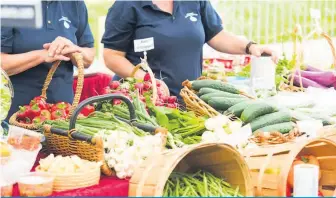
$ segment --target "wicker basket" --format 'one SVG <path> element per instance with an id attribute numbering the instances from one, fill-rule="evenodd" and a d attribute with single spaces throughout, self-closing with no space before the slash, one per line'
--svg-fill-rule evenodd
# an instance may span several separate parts
<path id="1" fill-rule="evenodd" d="M 335 155 L 336 157 L 336 143 L 327 139 L 320 138 L 299 143 L 288 143 L 276 146 L 268 147 L 263 147 L 246 150 L 243 154 L 251 172 L 254 187 L 255 187 L 255 196 L 286 196 L 287 181 L 287 177 L 293 161 L 297 156 L 306 155 L 313 155 L 319 160 L 322 176 L 320 182 L 320 189 L 324 196 L 332 196 L 335 190 L 336 166 Z"/>
<path id="2" fill-rule="evenodd" d="M 183 99 L 186 106 L 186 109 L 189 111 L 194 111 L 197 116 L 201 116 L 214 117 L 220 114 L 219 112 L 218 112 L 213 108 L 202 100 L 192 91 L 187 87 L 186 86 L 181 90 L 180 94 Z"/>
<path id="3" fill-rule="evenodd" d="M 200 169 L 211 172 L 217 176 L 225 178 L 227 182 L 234 186 L 239 186 L 240 192 L 245 196 L 253 196 L 253 188 L 248 168 L 243 158 L 236 149 L 226 144 L 199 144 L 188 147 L 171 150 L 169 150 L 160 154 L 155 154 L 148 158 L 146 160 L 141 166 L 136 169 L 134 174 L 130 181 L 129 192 L 129 196 L 133 197 L 138 196 L 162 196 L 165 184 L 172 171 L 187 172 L 194 172 L 200 170 Z"/>
<path id="4" fill-rule="evenodd" d="M 155 133 L 161 133 L 163 138 L 163 142 L 167 141 L 166 140 L 167 130 L 163 128 L 157 128 L 146 125 L 136 123 L 136 119 L 135 112 L 134 108 L 132 104 L 125 96 L 113 94 L 107 94 L 105 95 L 92 97 L 85 100 L 80 103 L 71 116 L 69 130 L 64 130 L 53 128 L 48 125 L 44 125 L 44 134 L 46 138 L 48 152 L 57 155 L 62 155 L 66 156 L 71 155 L 77 155 L 81 158 L 91 161 L 101 162 L 102 164 L 101 169 L 102 173 L 108 176 L 115 175 L 115 172 L 111 169 L 109 167 L 105 161 L 104 156 L 105 152 L 102 138 L 98 136 L 95 137 L 79 133 L 75 131 L 75 126 L 77 117 L 81 111 L 86 105 L 101 101 L 108 100 L 118 99 L 124 101 L 128 105 L 130 113 L 130 119 L 129 123 L 142 129 L 149 132 Z"/>
<path id="5" fill-rule="evenodd" d="M 53 191 L 60 192 L 58 191 L 63 191 L 87 187 L 99 184 L 100 176 L 100 170 L 98 166 L 97 168 L 89 170 L 87 171 L 89 172 L 81 173 L 75 173 L 53 174 L 54 178 L 53 187 Z M 38 171 L 45 172 L 41 170 L 39 166 L 34 170 Z"/>
<path id="6" fill-rule="evenodd" d="M 69 115 L 70 117 L 71 115 L 78 104 L 81 96 L 82 88 L 83 90 L 84 74 L 84 64 L 82 54 L 78 53 L 71 54 L 75 59 L 77 63 L 78 71 L 78 81 L 74 97 L 73 103 L 70 110 Z M 50 83 L 54 74 L 61 62 L 62 61 L 56 61 L 52 66 L 48 73 L 45 81 L 43 86 L 41 96 L 46 99 L 47 99 L 47 90 Z M 9 122 L 12 125 L 32 130 L 36 130 L 40 127 L 32 123 L 31 124 L 27 124 L 18 122 L 17 117 L 17 113 L 15 113 L 10 117 Z"/>

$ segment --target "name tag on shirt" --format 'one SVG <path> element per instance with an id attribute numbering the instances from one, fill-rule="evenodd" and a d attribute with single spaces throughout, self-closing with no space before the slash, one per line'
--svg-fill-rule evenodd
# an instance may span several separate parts
<path id="1" fill-rule="evenodd" d="M 141 52 L 148 51 L 154 49 L 154 39 L 153 37 L 149 37 L 151 38 L 141 39 L 134 40 L 134 51 L 137 52 Z"/>

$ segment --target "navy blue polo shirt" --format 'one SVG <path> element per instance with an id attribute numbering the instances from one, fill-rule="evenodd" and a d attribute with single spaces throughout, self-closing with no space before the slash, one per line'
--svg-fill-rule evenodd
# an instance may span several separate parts
<path id="1" fill-rule="evenodd" d="M 193 80 L 199 77 L 202 71 L 202 53 L 203 45 L 215 36 L 223 29 L 221 20 L 209 1 L 180 1 L 174 0 L 172 14 L 164 12 L 150 1 L 116 1 L 109 10 L 106 20 L 105 31 L 102 40 L 105 48 L 126 52 L 126 57 L 132 64 L 137 65 L 140 61 L 140 57 L 143 57 L 143 53 L 135 53 L 133 41 L 136 39 L 154 38 L 154 49 L 148 52 L 148 63 L 155 74 L 156 78 L 162 78 L 170 89 L 172 95 L 179 95 L 180 89 L 182 88 L 181 84 L 185 79 Z"/>
<path id="2" fill-rule="evenodd" d="M 1 27 L 1 53 L 17 54 L 43 49 L 43 44 L 52 42 L 56 37 L 61 36 L 70 40 L 75 44 L 81 47 L 93 47 L 94 41 L 88 22 L 88 15 L 86 6 L 84 1 L 42 1 L 43 19 L 43 27 L 40 29 L 36 29 L 15 27 L 15 23 L 12 27 Z M 14 89 L 14 99 L 10 111 L 8 115 L 10 116 L 18 110 L 18 106 L 29 104 L 30 100 L 41 94 L 42 87 L 48 72 L 51 67 L 52 63 L 42 63 L 37 66 L 16 75 L 10 76 Z M 63 61 L 55 73 L 47 91 L 48 102 L 53 103 L 61 101 L 72 103 L 73 99 L 73 91 L 72 87 L 73 81 L 73 65 L 71 61 Z"/>

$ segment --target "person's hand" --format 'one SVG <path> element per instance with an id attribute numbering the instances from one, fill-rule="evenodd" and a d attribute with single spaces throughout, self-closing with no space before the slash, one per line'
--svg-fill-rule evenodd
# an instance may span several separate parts
<path id="1" fill-rule="evenodd" d="M 256 45 L 258 44 L 255 44 L 251 45 L 249 50 L 251 55 L 258 57 L 259 57 L 264 53 L 271 55 L 272 59 L 275 63 L 277 63 L 279 58 L 276 52 L 274 51 L 270 48 L 266 46 Z"/>
<path id="2" fill-rule="evenodd" d="M 165 96 L 169 96 L 170 94 L 169 88 L 168 87 L 164 81 L 157 79 L 156 78 L 157 84 L 160 84 L 158 88 L 159 89 L 163 92 L 161 93 L 165 95 Z"/>
<path id="3" fill-rule="evenodd" d="M 41 51 L 41 56 L 44 62 L 51 63 L 55 62 L 56 61 L 69 61 L 70 59 L 69 57 L 62 55 L 56 55 L 52 57 L 49 56 L 48 51 L 49 50 L 44 49 L 42 50 Z"/>
<path id="4" fill-rule="evenodd" d="M 54 57 L 58 55 L 67 55 L 76 52 L 80 52 L 80 48 L 72 43 L 71 41 L 63 37 L 58 37 L 51 43 L 47 43 L 43 45 L 43 48 L 47 50 L 48 50 L 48 56 L 50 57 Z"/>

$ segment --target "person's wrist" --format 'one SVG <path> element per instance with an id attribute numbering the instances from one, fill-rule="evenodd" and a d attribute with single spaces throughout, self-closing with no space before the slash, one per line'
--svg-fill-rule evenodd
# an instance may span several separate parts
<path id="1" fill-rule="evenodd" d="M 249 55 L 251 55 L 251 48 L 256 45 L 257 45 L 257 43 L 253 41 L 252 41 L 248 42 L 248 43 L 245 48 L 245 53 Z"/>
<path id="2" fill-rule="evenodd" d="M 140 80 L 144 79 L 144 78 L 146 74 L 146 72 L 145 72 L 141 69 L 139 69 L 135 74 L 134 78 L 135 77 L 137 79 L 142 79 Z"/>
<path id="3" fill-rule="evenodd" d="M 39 62 L 45 62 L 46 59 L 48 55 L 48 51 L 44 49 L 40 50 L 37 50 L 37 54 L 39 59 Z"/>

